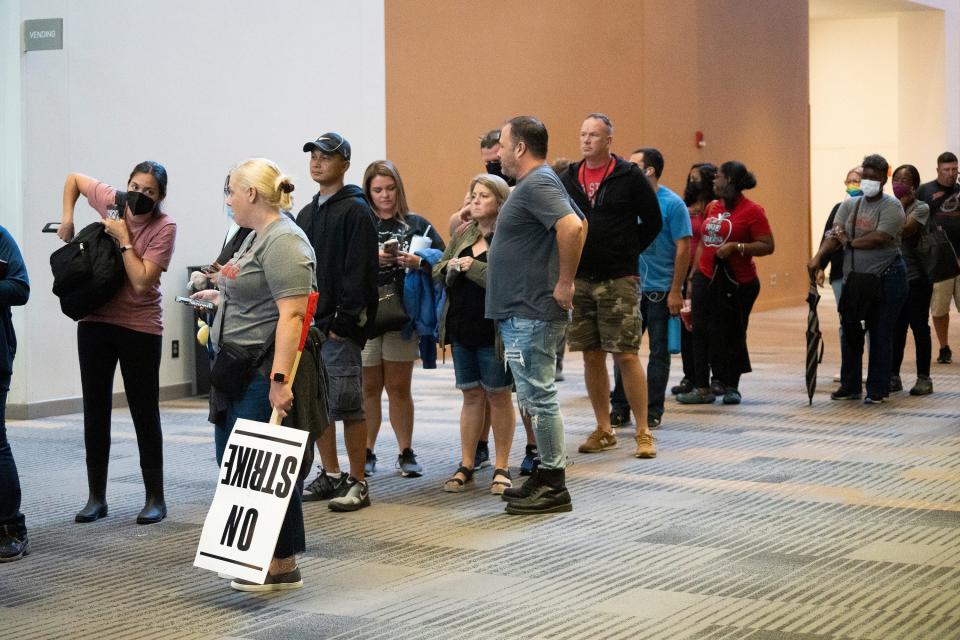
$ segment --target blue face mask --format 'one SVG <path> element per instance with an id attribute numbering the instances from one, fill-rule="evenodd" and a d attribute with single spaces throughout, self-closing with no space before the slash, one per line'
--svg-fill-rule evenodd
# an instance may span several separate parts
<path id="1" fill-rule="evenodd" d="M 232 222 L 234 221 L 234 213 L 229 205 L 225 205 L 225 210 L 227 218 Z"/>

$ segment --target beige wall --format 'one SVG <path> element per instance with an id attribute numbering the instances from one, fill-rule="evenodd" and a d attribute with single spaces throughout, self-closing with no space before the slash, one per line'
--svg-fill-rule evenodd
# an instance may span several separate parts
<path id="1" fill-rule="evenodd" d="M 689 165 L 694 161 L 740 159 L 757 174 L 759 187 L 748 195 L 766 207 L 778 243 L 775 255 L 759 260 L 763 285 L 758 307 L 795 304 L 805 296 L 803 269 L 809 245 L 807 176 L 809 172 L 807 2 L 772 0 L 760 4 L 729 0 L 646 0 L 640 4 L 599 0 L 534 0 L 522 3 L 504 2 L 385 0 L 387 152 L 403 174 L 411 207 L 429 218 L 440 228 L 461 200 L 471 177 L 480 170 L 478 137 L 488 129 L 519 113 L 541 117 L 551 134 L 550 157 L 578 157 L 577 133 L 584 114 L 597 110 L 607 113 L 615 123 L 615 151 L 625 155 L 638 145 L 658 146 L 667 158 L 663 184 L 681 191 Z M 702 151 L 694 147 L 694 132 L 702 129 L 708 144 Z"/>
<path id="2" fill-rule="evenodd" d="M 830 210 L 844 195 L 843 181 L 847 171 L 869 153 L 880 153 L 895 167 L 900 164 L 915 164 L 925 182 L 934 178 L 935 157 L 943 150 L 945 135 L 943 68 L 944 34 L 943 13 L 938 11 L 910 11 L 873 18 L 814 20 L 810 22 L 811 177 L 812 200 L 811 233 L 817 245 Z M 865 72 L 868 68 L 877 69 L 876 73 Z"/>

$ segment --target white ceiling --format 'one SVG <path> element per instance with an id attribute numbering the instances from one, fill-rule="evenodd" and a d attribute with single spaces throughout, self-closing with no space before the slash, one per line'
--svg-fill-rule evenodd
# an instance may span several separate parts
<path id="1" fill-rule="evenodd" d="M 829 19 L 860 18 L 906 11 L 920 11 L 931 10 L 931 7 L 906 0 L 809 0 L 809 19 Z"/>

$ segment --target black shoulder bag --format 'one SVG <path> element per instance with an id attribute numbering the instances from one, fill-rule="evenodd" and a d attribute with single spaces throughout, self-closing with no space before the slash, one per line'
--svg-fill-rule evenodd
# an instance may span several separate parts
<path id="1" fill-rule="evenodd" d="M 881 284 L 879 276 L 867 273 L 859 273 L 855 271 L 855 252 L 851 243 L 849 247 L 851 255 L 851 271 L 846 277 L 842 286 L 840 300 L 838 305 L 839 313 L 843 322 L 865 322 L 872 316 L 881 296 Z M 856 220 L 863 200 L 862 196 L 857 203 L 852 222 L 852 236 L 856 234 Z M 854 238 L 850 238 L 852 244 Z M 877 227 L 879 226 L 879 216 Z"/>
<path id="2" fill-rule="evenodd" d="M 256 371 L 268 355 L 272 352 L 275 336 L 275 329 L 263 345 L 253 346 L 245 346 L 223 341 L 223 325 L 225 318 L 227 299 L 224 293 L 219 313 L 224 314 L 219 326 L 219 339 L 217 355 L 210 373 L 210 383 L 219 392 L 231 399 L 237 399 L 242 396 Z M 249 247 L 251 234 L 240 248 Z"/>

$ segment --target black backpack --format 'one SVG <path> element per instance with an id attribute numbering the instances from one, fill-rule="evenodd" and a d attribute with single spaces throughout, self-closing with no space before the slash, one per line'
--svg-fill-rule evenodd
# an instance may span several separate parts
<path id="1" fill-rule="evenodd" d="M 94 222 L 83 229 L 69 242 L 51 255 L 50 262 L 53 275 L 53 293 L 60 298 L 62 312 L 73 320 L 79 320 L 93 312 L 113 298 L 123 283 L 124 271 L 122 256 L 116 241 L 106 233 L 104 226 L 99 222 Z M 124 211 L 119 205 L 125 206 L 125 194 L 117 192 L 118 211 Z"/>

